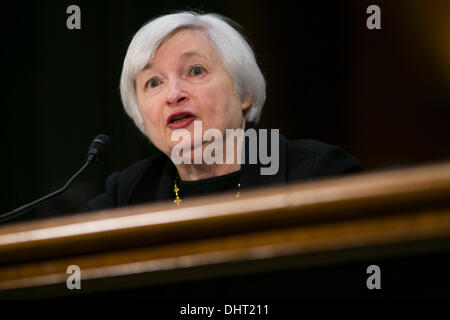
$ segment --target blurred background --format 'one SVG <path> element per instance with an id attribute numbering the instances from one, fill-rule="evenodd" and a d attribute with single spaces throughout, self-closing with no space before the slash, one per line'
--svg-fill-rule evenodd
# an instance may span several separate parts
<path id="1" fill-rule="evenodd" d="M 197 10 L 220 13 L 231 18 L 242 26 L 241 32 L 249 39 L 267 81 L 267 98 L 259 128 L 277 128 L 289 139 L 311 138 L 340 146 L 359 159 L 368 171 L 422 164 L 450 158 L 450 2 L 446 0 L 350 1 L 303 1 L 296 5 L 288 1 L 233 0 L 221 1 L 148 1 L 129 0 L 125 1 L 15 1 L 4 8 L 1 21 L 3 90 L 1 95 L 3 156 L 1 214 L 57 189 L 84 163 L 90 142 L 99 133 L 107 133 L 113 141 L 103 161 L 91 167 L 61 196 L 13 221 L 73 213 L 102 191 L 106 177 L 114 171 L 123 169 L 140 159 L 154 155 L 156 151 L 128 118 L 122 108 L 118 89 L 123 59 L 132 36 L 148 19 L 177 10 Z M 367 7 L 373 3 L 381 7 L 381 30 L 370 30 L 366 28 Z M 81 7 L 81 30 L 67 30 L 67 7 L 73 3 Z"/>

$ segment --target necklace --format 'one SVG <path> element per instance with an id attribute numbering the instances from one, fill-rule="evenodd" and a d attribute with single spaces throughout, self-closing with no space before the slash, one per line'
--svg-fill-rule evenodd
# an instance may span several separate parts
<path id="1" fill-rule="evenodd" d="M 173 202 L 178 206 L 179 206 L 182 201 L 182 200 L 179 195 L 179 192 L 180 190 L 177 184 L 177 180 L 179 180 L 179 178 L 177 176 L 174 181 L 174 189 L 175 198 Z M 237 189 L 236 193 L 235 198 L 239 198 L 240 194 L 240 183 L 237 184 Z"/>

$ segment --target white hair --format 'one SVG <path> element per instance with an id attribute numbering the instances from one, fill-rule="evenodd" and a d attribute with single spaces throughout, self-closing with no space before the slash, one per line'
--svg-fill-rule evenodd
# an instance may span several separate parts
<path id="1" fill-rule="evenodd" d="M 251 106 L 245 114 L 246 121 L 258 123 L 266 97 L 266 87 L 265 80 L 258 66 L 253 52 L 249 44 L 237 30 L 232 27 L 233 21 L 218 14 L 201 14 L 194 12 L 181 12 L 162 16 L 149 21 L 135 34 L 128 48 L 124 61 L 120 83 L 120 90 L 122 102 L 127 113 L 133 120 L 138 128 L 145 134 L 144 124 L 138 108 L 135 81 L 138 74 L 154 56 L 158 48 L 172 33 L 181 28 L 194 28 L 202 30 L 207 34 L 215 47 L 224 65 L 233 81 L 234 87 L 241 99 L 250 98 Z"/>

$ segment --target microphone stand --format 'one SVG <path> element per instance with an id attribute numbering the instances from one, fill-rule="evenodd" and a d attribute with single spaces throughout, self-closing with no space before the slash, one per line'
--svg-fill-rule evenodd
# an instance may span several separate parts
<path id="1" fill-rule="evenodd" d="M 88 159 L 85 163 L 66 183 L 63 187 L 49 194 L 30 203 L 26 204 L 11 211 L 7 213 L 0 215 L 0 223 L 11 219 L 17 217 L 39 205 L 41 203 L 47 200 L 64 192 L 70 185 L 86 168 L 89 164 L 93 162 L 93 159 Z"/>
<path id="2" fill-rule="evenodd" d="M 69 179 L 63 187 L 49 194 L 30 203 L 24 205 L 4 214 L 0 214 L 0 223 L 11 219 L 19 216 L 28 211 L 32 209 L 41 203 L 47 200 L 64 192 L 70 185 L 87 167 L 90 163 L 99 161 L 100 157 L 105 151 L 110 142 L 109 137 L 103 134 L 100 134 L 93 140 L 90 146 L 88 153 L 87 159 L 83 166 Z"/>

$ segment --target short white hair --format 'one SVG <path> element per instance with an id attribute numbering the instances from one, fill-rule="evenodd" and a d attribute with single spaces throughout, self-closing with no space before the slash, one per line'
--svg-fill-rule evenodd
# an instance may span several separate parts
<path id="1" fill-rule="evenodd" d="M 120 90 L 122 102 L 125 110 L 141 131 L 146 135 L 144 123 L 138 108 L 135 80 L 137 76 L 154 56 L 159 46 L 174 32 L 182 28 L 193 28 L 203 30 L 209 36 L 232 80 L 236 91 L 241 99 L 249 97 L 251 105 L 245 115 L 247 121 L 258 123 L 266 97 L 266 84 L 262 73 L 256 61 L 255 56 L 250 46 L 243 36 L 232 26 L 235 22 L 225 17 L 214 13 L 203 14 L 185 11 L 166 15 L 151 20 L 138 30 L 131 41 L 124 60 L 120 83 Z"/>

